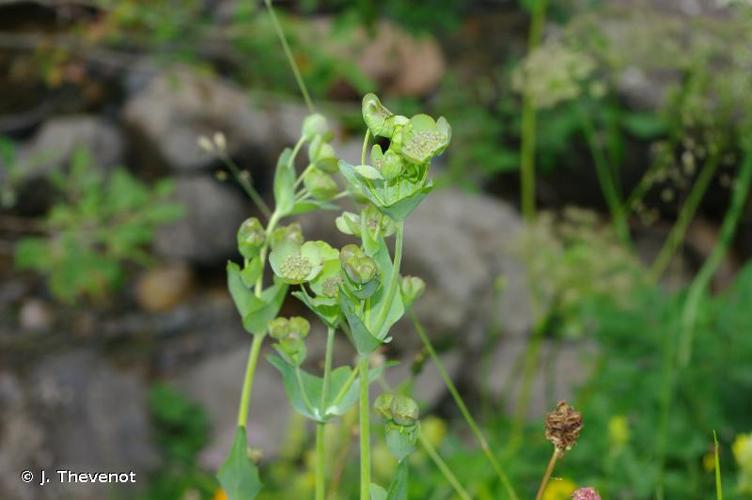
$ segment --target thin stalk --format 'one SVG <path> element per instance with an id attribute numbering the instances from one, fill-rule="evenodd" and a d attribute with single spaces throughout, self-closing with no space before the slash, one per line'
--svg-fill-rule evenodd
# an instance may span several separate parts
<path id="1" fill-rule="evenodd" d="M 722 483 L 721 473 L 720 469 L 719 450 L 719 446 L 717 436 L 715 431 L 713 431 L 714 445 L 714 468 L 715 476 L 716 496 L 716 500 L 723 500 Z"/>
<path id="2" fill-rule="evenodd" d="M 525 419 L 527 415 L 532 392 L 534 379 L 539 367 L 540 353 L 543 343 L 543 328 L 536 328 L 528 345 L 525 351 L 522 378 L 522 385 L 515 404 L 515 413 L 513 418 L 510 436 L 507 447 L 507 455 L 513 455 L 518 449 L 522 442 Z"/>
<path id="3" fill-rule="evenodd" d="M 656 280 L 662 276 L 685 237 L 687 229 L 695 214 L 698 207 L 706 192 L 719 164 L 719 155 L 715 155 L 708 159 L 696 180 L 688 196 L 666 241 L 657 256 L 651 267 L 650 274 Z"/>
<path id="4" fill-rule="evenodd" d="M 246 427 L 250 402 L 251 398 L 255 371 L 257 364 L 260 351 L 265 335 L 260 333 L 259 335 L 254 335 L 247 363 L 238 413 L 238 426 L 244 428 Z"/>
<path id="5" fill-rule="evenodd" d="M 470 496 L 462 486 L 457 478 L 435 449 L 428 439 L 426 439 L 421 430 L 418 437 L 421 444 L 424 448 L 431 459 L 451 486 L 462 500 L 470 500 Z"/>
<path id="6" fill-rule="evenodd" d="M 286 56 L 299 88 L 310 113 L 314 113 L 315 109 L 306 86 L 288 43 L 283 30 L 274 10 L 272 4 L 272 0 L 265 0 L 264 2 L 270 16 L 273 25 Z"/>
<path id="7" fill-rule="evenodd" d="M 364 139 L 361 152 L 361 164 L 365 166 L 366 158 L 366 154 L 370 136 L 370 129 L 367 128 L 365 133 L 364 135 Z"/>
<path id="8" fill-rule="evenodd" d="M 559 455 L 558 451 L 555 447 L 553 453 L 549 461 L 545 471 L 536 495 L 536 500 L 540 500 L 542 499 L 547 485 L 550 479 L 555 467 Z"/>
<path id="9" fill-rule="evenodd" d="M 325 500 L 325 484 L 326 470 L 325 461 L 326 457 L 325 448 L 325 430 L 326 424 L 317 421 L 316 428 L 316 437 L 315 435 L 316 445 L 315 474 L 315 500 Z"/>
<path id="10" fill-rule="evenodd" d="M 526 93 L 523 98 L 521 133 L 521 196 L 522 212 L 526 221 L 532 221 L 535 216 L 535 159 L 536 137 L 536 111 L 533 99 Z M 528 54 L 536 49 L 540 42 L 545 19 L 547 0 L 537 0 L 533 7 L 531 24 L 528 42 Z"/>
<path id="11" fill-rule="evenodd" d="M 371 469 L 370 456 L 370 412 L 369 389 L 369 363 L 367 355 L 360 355 L 358 361 L 358 370 L 360 374 L 360 403 L 359 407 L 360 419 L 360 500 L 370 500 Z"/>
<path id="12" fill-rule="evenodd" d="M 250 174 L 241 172 L 237 164 L 223 151 L 218 154 L 220 159 L 231 172 L 246 193 L 267 219 L 271 217 L 271 211 L 269 207 L 254 187 L 250 178 Z"/>
<path id="13" fill-rule="evenodd" d="M 610 211 L 616 232 L 622 243 L 628 244 L 630 239 L 628 226 L 626 218 L 626 213 L 612 173 L 613 173 L 603 152 L 602 148 L 599 147 L 594 126 L 588 114 L 580 107 L 579 111 L 581 120 L 582 129 L 592 155 L 599 184 Z"/>
<path id="14" fill-rule="evenodd" d="M 663 478 L 666 450 L 668 443 L 668 427 L 678 371 L 687 367 L 691 361 L 694 333 L 696 326 L 698 309 L 712 278 L 726 254 L 732 242 L 747 199 L 752 181 L 752 145 L 747 145 L 745 159 L 736 182 L 730 205 L 725 215 L 719 238 L 711 253 L 690 285 L 684 304 L 678 326 L 677 339 L 667 336 L 663 368 L 665 376 L 662 389 L 661 412 L 656 448 L 656 454 L 658 467 L 657 482 L 658 497 L 663 498 Z"/>
<path id="15" fill-rule="evenodd" d="M 485 436 L 469 411 L 463 399 L 441 361 L 435 350 L 422 325 L 413 311 L 409 310 L 408 312 L 417 334 L 421 340 L 436 366 L 446 386 L 453 398 L 457 406 L 482 449 L 489 462 L 498 476 L 502 484 L 506 491 L 508 498 L 514 500 L 518 499 L 509 479 L 494 455 Z"/>
<path id="16" fill-rule="evenodd" d="M 326 423 L 322 422 L 317 422 L 316 427 L 316 437 L 315 500 L 324 500 L 326 488 L 326 461 L 325 438 L 325 431 Z M 326 412 L 326 403 L 328 399 L 330 372 L 331 374 L 335 329 L 328 326 L 322 389 L 320 404 L 322 411 Z"/>

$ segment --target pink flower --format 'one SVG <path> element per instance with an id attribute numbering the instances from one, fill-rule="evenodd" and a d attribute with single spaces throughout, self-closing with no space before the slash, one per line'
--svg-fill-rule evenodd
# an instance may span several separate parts
<path id="1" fill-rule="evenodd" d="M 581 488 L 575 491 L 572 496 L 572 500 L 601 500 L 601 497 L 595 489 L 591 487 L 584 487 L 586 488 Z"/>

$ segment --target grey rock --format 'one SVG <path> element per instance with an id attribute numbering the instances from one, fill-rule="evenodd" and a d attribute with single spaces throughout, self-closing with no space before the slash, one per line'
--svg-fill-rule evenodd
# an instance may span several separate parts
<path id="1" fill-rule="evenodd" d="M 216 131 L 226 134 L 229 155 L 251 156 L 258 163 L 268 163 L 283 147 L 295 142 L 299 135 L 302 118 L 306 115 L 305 108 L 260 98 L 252 99 L 245 91 L 218 77 L 204 75 L 182 67 L 163 72 L 150 80 L 141 91 L 134 94 L 124 105 L 124 118 L 136 146 L 137 162 L 145 169 L 169 169 L 180 172 L 195 172 L 211 166 L 215 160 L 197 146 L 199 136 L 212 136 Z"/>
<path id="2" fill-rule="evenodd" d="M 122 163 L 124 150 L 124 140 L 119 130 L 112 124 L 96 116 L 78 115 L 53 118 L 43 124 L 31 141 L 20 149 L 18 161 L 22 166 L 26 176 L 30 178 L 36 178 L 67 165 L 75 151 L 80 148 L 86 149 L 91 156 L 93 167 L 106 168 Z"/>
<path id="3" fill-rule="evenodd" d="M 248 204 L 238 191 L 209 177 L 182 177 L 177 179 L 173 199 L 184 206 L 185 216 L 172 223 L 164 225 L 157 230 L 153 244 L 157 253 L 168 259 L 183 259 L 201 263 L 219 263 L 236 252 L 236 230 L 250 212 Z"/>
<path id="4" fill-rule="evenodd" d="M 231 350 L 215 354 L 177 375 L 173 382 L 176 387 L 192 400 L 197 402 L 205 408 L 211 422 L 212 432 L 209 443 L 199 456 L 200 463 L 209 470 L 217 470 L 224 460 L 231 446 L 237 423 L 237 412 L 251 339 L 246 342 L 236 343 Z M 249 413 L 248 434 L 250 447 L 261 449 L 265 458 L 277 456 L 284 443 L 291 411 L 285 397 L 279 373 L 265 360 L 267 349 L 262 352 L 255 374 L 251 404 Z"/>
<path id="5" fill-rule="evenodd" d="M 4 498 L 35 499 L 59 498 L 98 499 L 118 491 L 113 485 L 63 484 L 50 488 L 22 484 L 18 478 L 19 472 L 27 468 L 36 472 L 43 468 L 49 471 L 64 469 L 80 472 L 135 472 L 138 484 L 123 486 L 123 495 L 134 495 L 144 483 L 147 476 L 159 463 L 158 454 L 152 445 L 145 385 L 141 377 L 116 369 L 93 351 L 77 350 L 41 359 L 24 384 L 9 374 L 0 374 L 0 398 L 3 402 L 0 412 L 0 473 L 0 496 Z"/>

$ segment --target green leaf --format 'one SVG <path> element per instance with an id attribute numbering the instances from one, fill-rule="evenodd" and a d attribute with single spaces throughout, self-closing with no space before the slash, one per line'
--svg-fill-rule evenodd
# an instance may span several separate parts
<path id="1" fill-rule="evenodd" d="M 302 291 L 299 290 L 292 293 L 292 295 L 300 300 L 322 320 L 328 327 L 336 327 L 339 322 L 340 316 L 340 308 L 336 297 L 312 297 Z"/>
<path id="2" fill-rule="evenodd" d="M 354 171 L 359 175 L 364 178 L 371 180 L 383 180 L 384 178 L 378 170 L 372 166 L 368 165 L 358 165 L 354 167 Z"/>
<path id="3" fill-rule="evenodd" d="M 387 492 L 384 488 L 374 483 L 370 483 L 370 494 L 371 500 L 387 500 Z"/>
<path id="4" fill-rule="evenodd" d="M 243 280 L 240 268 L 236 263 L 228 260 L 227 267 L 227 278 L 228 288 L 238 311 L 243 318 L 247 315 L 258 299 L 254 296 L 250 289 Z"/>
<path id="5" fill-rule="evenodd" d="M 403 459 L 399 463 L 393 479 L 388 490 L 386 500 L 407 500 L 408 478 L 408 466 L 409 468 L 408 460 Z"/>
<path id="6" fill-rule="evenodd" d="M 359 354 L 369 354 L 376 350 L 383 343 L 389 340 L 383 341 L 377 338 L 372 334 L 356 312 L 352 303 L 352 299 L 348 297 L 345 291 L 341 289 L 339 295 L 339 301 L 341 309 L 345 316 L 349 325 L 353 343 L 356 349 Z"/>
<path id="7" fill-rule="evenodd" d="M 339 208 L 337 206 L 329 202 L 317 200 L 306 200 L 302 201 L 297 201 L 289 215 L 299 215 L 319 210 L 335 210 Z"/>
<path id="8" fill-rule="evenodd" d="M 396 221 L 403 221 L 411 214 L 428 194 L 432 191 L 433 187 L 432 183 L 429 180 L 425 185 L 408 196 L 400 198 L 398 201 L 392 204 L 384 206 L 376 205 L 381 211 Z"/>
<path id="9" fill-rule="evenodd" d="M 289 402 L 296 411 L 307 418 L 318 422 L 325 423 L 333 417 L 343 415 L 358 401 L 359 393 L 358 377 L 352 378 L 352 369 L 348 366 L 341 366 L 331 371 L 329 381 L 329 388 L 326 400 L 322 406 L 321 398 L 323 387 L 323 378 L 311 374 L 287 362 L 279 356 L 273 355 L 268 357 L 269 362 L 281 373 L 285 392 Z M 369 383 L 374 382 L 383 372 L 384 366 L 369 370 Z"/>
<path id="10" fill-rule="evenodd" d="M 46 270 L 51 268 L 53 263 L 46 240 L 42 238 L 25 238 L 17 243 L 15 251 L 15 265 L 20 269 L 27 269 Z"/>
<path id="11" fill-rule="evenodd" d="M 275 318 L 278 314 L 287 292 L 288 285 L 278 280 L 277 282 L 262 292 L 260 301 L 254 303 L 248 312 L 243 318 L 243 327 L 250 333 L 255 335 L 262 334 L 266 331 L 268 322 Z"/>
<path id="12" fill-rule="evenodd" d="M 401 292 L 398 290 L 395 294 L 390 304 L 386 305 L 388 286 L 393 278 L 394 271 L 393 264 L 385 240 L 380 237 L 379 248 L 373 257 L 377 264 L 382 275 L 382 279 L 385 285 L 374 297 L 371 304 L 372 310 L 372 318 L 380 318 L 385 307 L 389 307 L 389 310 L 381 327 L 380 331 L 376 332 L 376 338 L 385 338 L 391 328 L 404 314 L 404 305 Z M 394 278 L 400 280 L 399 275 Z"/>
<path id="13" fill-rule="evenodd" d="M 279 157 L 276 168 L 273 188 L 275 197 L 276 209 L 282 217 L 290 214 L 294 208 L 295 204 L 295 194 L 294 190 L 295 178 L 295 173 L 292 161 L 292 150 L 286 148 Z"/>
<path id="14" fill-rule="evenodd" d="M 258 469 L 248 456 L 246 430 L 242 427 L 237 427 L 232 447 L 226 460 L 218 472 L 217 477 L 229 500 L 253 500 L 262 488 L 262 484 L 259 478 Z"/>

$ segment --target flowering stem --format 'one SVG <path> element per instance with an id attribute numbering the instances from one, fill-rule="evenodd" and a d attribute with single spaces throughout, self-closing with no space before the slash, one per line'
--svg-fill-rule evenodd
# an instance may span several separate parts
<path id="1" fill-rule="evenodd" d="M 316 478 L 315 489 L 315 500 L 324 500 L 325 496 L 326 466 L 325 437 L 325 428 L 326 424 L 323 422 L 317 422 L 316 427 L 316 467 L 315 474 Z M 330 374 L 331 370 L 335 329 L 328 326 L 322 389 L 320 404 L 322 411 L 326 415 L 326 403 L 328 399 L 329 383 Z"/>
<path id="2" fill-rule="evenodd" d="M 521 184 L 522 212 L 526 221 L 532 221 L 535 216 L 535 158 L 536 136 L 536 111 L 532 98 L 526 93 L 523 98 L 521 141 Z M 528 42 L 528 51 L 532 52 L 539 45 L 545 18 L 547 0 L 537 0 L 533 7 L 531 24 Z"/>
<path id="3" fill-rule="evenodd" d="M 246 193 L 267 219 L 271 216 L 271 210 L 255 188 L 249 178 L 250 174 L 245 175 L 240 170 L 237 164 L 229 157 L 225 151 L 222 151 L 218 154 L 220 159 L 231 172 Z"/>
<path id="4" fill-rule="evenodd" d="M 554 469 L 559 456 L 558 450 L 555 447 L 553 453 L 548 463 L 547 467 L 545 471 L 536 495 L 536 500 L 541 500 L 543 496 Z"/>
<path id="5" fill-rule="evenodd" d="M 358 368 L 360 380 L 360 403 L 359 407 L 360 419 L 360 500 L 370 500 L 371 467 L 370 462 L 370 419 L 369 386 L 369 363 L 367 355 L 360 355 L 358 361 Z"/>
<path id="6" fill-rule="evenodd" d="M 594 126 L 588 114 L 581 107 L 579 108 L 583 131 L 595 164 L 598 181 L 610 211 L 616 232 L 623 244 L 628 244 L 630 239 L 628 226 L 624 206 L 614 180 L 612 171 L 608 164 L 602 149 L 598 145 Z"/>
<path id="7" fill-rule="evenodd" d="M 246 427 L 255 371 L 257 364 L 260 350 L 266 334 L 253 335 L 253 339 L 249 355 L 243 385 L 238 413 L 238 426 L 244 428 Z"/>
<path id="8" fill-rule="evenodd" d="M 650 274 L 654 279 L 658 279 L 664 273 L 676 251 L 683 240 L 689 225 L 701 201 L 707 190 L 720 162 L 719 154 L 716 154 L 709 158 L 696 180 L 687 198 L 682 207 L 675 224 L 671 230 L 667 239 L 650 269 Z"/>
<path id="9" fill-rule="evenodd" d="M 315 109 L 297 64 L 287 41 L 283 30 L 272 6 L 272 0 L 265 0 L 265 5 L 268 11 L 274 27 L 297 83 L 303 97 L 310 113 L 313 113 Z"/>
<path id="10" fill-rule="evenodd" d="M 454 489 L 458 496 L 463 500 L 469 500 L 471 498 L 467 492 L 462 486 L 457 478 L 435 449 L 428 439 L 425 437 L 421 431 L 418 436 L 421 444 L 424 448 L 431 459 L 449 483 Z"/>
<path id="11" fill-rule="evenodd" d="M 413 311 L 409 309 L 408 313 L 414 326 L 415 330 L 435 364 L 446 386 L 463 416 L 497 475 L 506 491 L 508 498 L 514 500 L 518 499 L 509 479 L 491 450 L 486 438 L 469 411 L 463 399 L 441 361 L 436 352 L 422 325 Z"/>

